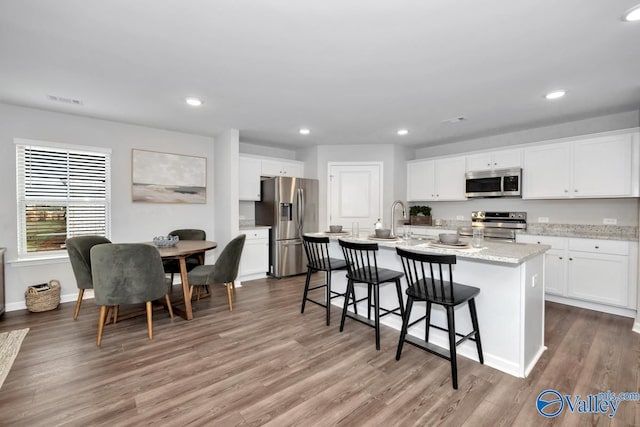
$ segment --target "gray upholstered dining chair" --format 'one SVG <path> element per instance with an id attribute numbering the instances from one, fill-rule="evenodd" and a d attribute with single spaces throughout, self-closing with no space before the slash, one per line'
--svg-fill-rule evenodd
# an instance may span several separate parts
<path id="1" fill-rule="evenodd" d="M 238 274 L 240 260 L 246 237 L 246 234 L 240 234 L 227 244 L 214 265 L 202 265 L 196 267 L 188 273 L 188 280 L 190 287 L 190 295 L 192 295 L 194 286 L 206 286 L 220 283 L 224 283 L 226 287 L 229 307 L 230 312 L 233 308 L 232 299 L 232 291 L 235 296 L 235 280 Z"/>
<path id="2" fill-rule="evenodd" d="M 204 230 L 196 229 L 178 229 L 170 232 L 169 235 L 178 236 L 179 240 L 206 240 L 206 233 Z M 201 252 L 189 256 L 185 259 L 188 272 L 197 266 L 204 264 L 205 254 Z M 163 263 L 165 272 L 171 274 L 171 280 L 173 284 L 174 274 L 180 274 L 181 272 L 179 260 L 164 260 Z"/>
<path id="3" fill-rule="evenodd" d="M 73 315 L 74 321 L 78 317 L 85 289 L 93 289 L 92 273 L 91 268 L 90 251 L 93 246 L 100 244 L 107 244 L 112 242 L 103 236 L 79 236 L 66 239 L 65 243 L 71 264 L 79 291 L 78 296 Z"/>
<path id="4" fill-rule="evenodd" d="M 122 244 L 98 245 L 91 249 L 91 260 L 93 281 L 96 304 L 100 306 L 100 311 L 98 328 L 97 345 L 101 345 L 103 331 L 107 318 L 107 310 L 111 307 L 116 307 L 123 304 L 134 304 L 145 303 L 149 339 L 153 339 L 152 313 L 152 301 L 164 298 L 171 318 L 174 318 L 168 293 L 171 284 L 165 275 L 161 258 L 157 249 L 151 245 L 136 243 L 120 243 Z"/>

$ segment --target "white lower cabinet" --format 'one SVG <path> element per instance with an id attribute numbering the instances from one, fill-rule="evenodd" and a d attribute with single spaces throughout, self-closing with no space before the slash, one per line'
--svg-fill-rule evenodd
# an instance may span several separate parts
<path id="1" fill-rule="evenodd" d="M 265 276 L 269 268 L 269 229 L 265 228 L 259 229 L 244 229 L 240 231 L 247 235 L 240 262 L 239 271 L 239 276 L 240 280 L 249 276 Z"/>
<path id="2" fill-rule="evenodd" d="M 517 239 L 519 243 L 547 244 L 553 246 L 545 255 L 545 290 L 547 294 L 565 298 L 564 302 L 570 303 L 572 299 L 602 305 L 613 306 L 628 309 L 636 309 L 637 246 L 636 242 L 545 236 L 519 235 Z"/>

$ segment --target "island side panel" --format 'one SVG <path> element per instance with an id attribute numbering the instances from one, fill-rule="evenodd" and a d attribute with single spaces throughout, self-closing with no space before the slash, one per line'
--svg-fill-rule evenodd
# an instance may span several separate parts
<path id="1" fill-rule="evenodd" d="M 523 316 L 524 336 L 524 348 L 522 366 L 525 368 L 522 376 L 526 377 L 531 371 L 546 348 L 544 344 L 544 322 L 545 318 L 544 301 L 544 256 L 539 256 L 527 261 L 524 265 L 526 267 L 522 269 L 524 286 L 523 299 L 522 303 L 524 307 Z"/>

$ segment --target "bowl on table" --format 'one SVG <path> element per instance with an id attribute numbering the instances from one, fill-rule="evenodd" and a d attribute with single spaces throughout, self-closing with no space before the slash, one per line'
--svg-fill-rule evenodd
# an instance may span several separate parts
<path id="1" fill-rule="evenodd" d="M 378 238 L 389 238 L 391 233 L 391 230 L 389 229 L 375 229 L 375 236 Z"/>
<path id="2" fill-rule="evenodd" d="M 178 242 L 179 240 L 179 236 L 175 235 L 169 235 L 167 236 L 162 236 L 154 237 L 153 240 L 153 244 L 157 247 L 164 248 L 171 247 L 175 246 Z"/>
<path id="3" fill-rule="evenodd" d="M 439 239 L 440 243 L 447 244 L 457 244 L 459 241 L 459 236 L 458 234 L 450 233 L 440 233 L 439 235 Z"/>
<path id="4" fill-rule="evenodd" d="M 329 228 L 330 232 L 333 233 L 338 233 L 342 231 L 342 225 L 330 225 Z"/>

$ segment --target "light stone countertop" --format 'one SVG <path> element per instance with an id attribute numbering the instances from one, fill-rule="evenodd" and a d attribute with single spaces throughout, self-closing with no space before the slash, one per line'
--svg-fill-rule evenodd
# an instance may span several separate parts
<path id="1" fill-rule="evenodd" d="M 391 240 L 369 239 L 365 237 L 361 237 L 355 239 L 348 235 L 339 235 L 328 233 L 307 233 L 308 235 L 317 236 L 327 236 L 332 240 L 336 240 L 340 238 L 347 241 L 351 241 L 373 243 L 377 243 L 381 249 L 394 249 L 397 247 L 415 252 L 443 254 L 455 255 L 461 258 L 472 260 L 486 261 L 510 264 L 520 264 L 534 257 L 545 253 L 552 246 L 539 244 L 506 243 L 493 241 L 485 241 L 483 248 L 450 249 L 431 246 L 428 239 L 419 240 L 415 239 L 405 240 L 401 239 Z M 464 238 L 460 241 L 470 241 Z"/>
<path id="2" fill-rule="evenodd" d="M 239 228 L 239 230 L 243 230 L 260 229 L 268 229 L 272 228 L 271 226 L 249 225 L 241 225 Z"/>

